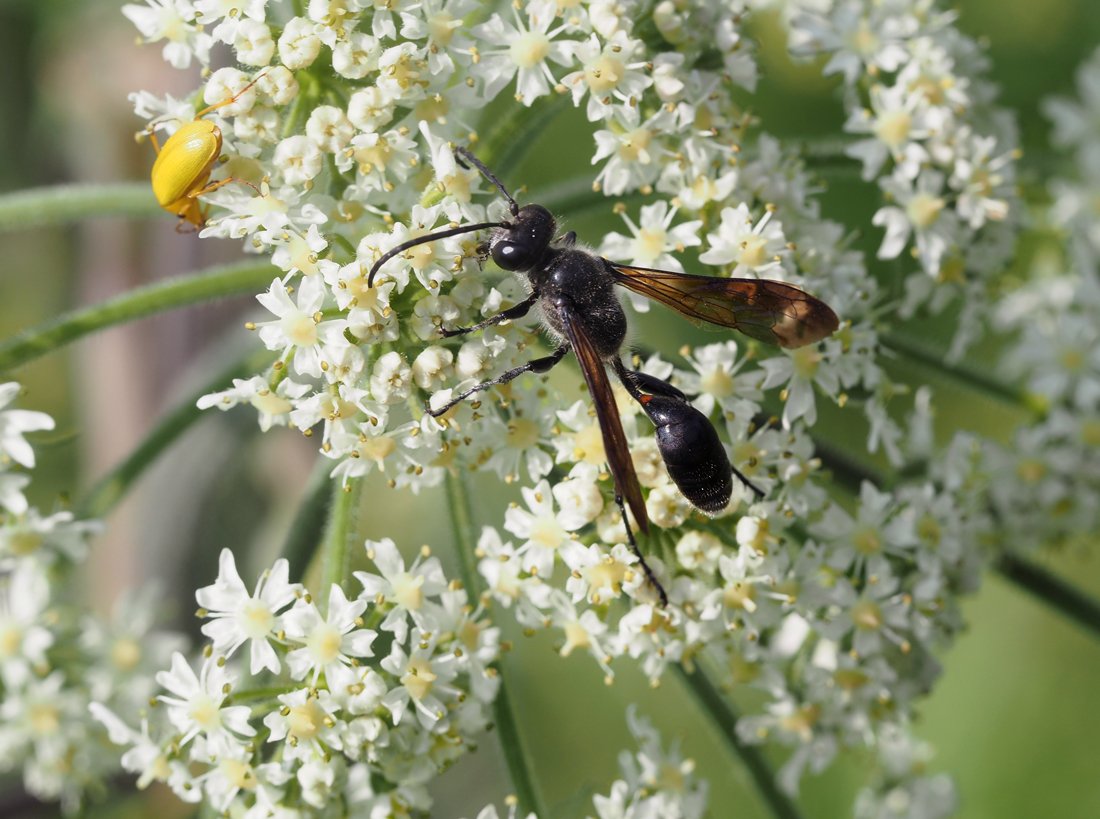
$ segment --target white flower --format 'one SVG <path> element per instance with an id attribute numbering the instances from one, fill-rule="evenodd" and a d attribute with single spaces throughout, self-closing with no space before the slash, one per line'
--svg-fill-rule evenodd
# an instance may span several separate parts
<path id="1" fill-rule="evenodd" d="M 904 40 L 916 30 L 917 21 L 911 14 L 899 13 L 896 6 L 868 6 L 855 0 L 848 0 L 831 5 L 830 11 L 820 15 L 807 11 L 797 14 L 792 21 L 791 48 L 795 54 L 813 54 L 820 51 L 831 53 L 831 58 L 822 71 L 826 74 L 842 73 L 849 84 L 855 83 L 861 72 L 873 75 L 880 71 L 893 73 L 910 56 Z"/>
<path id="2" fill-rule="evenodd" d="M 930 116 L 922 90 L 911 91 L 900 84 L 890 88 L 880 85 L 873 86 L 870 91 L 871 111 L 853 111 L 844 129 L 853 133 L 871 133 L 873 138 L 858 141 L 845 149 L 847 155 L 860 160 L 863 164 L 862 176 L 866 180 L 876 178 L 888 157 L 892 158 L 898 173 L 908 179 L 916 178 L 928 157 L 928 152 L 919 142 L 931 134 L 937 123 Z"/>
<path id="3" fill-rule="evenodd" d="M 270 64 L 275 52 L 275 43 L 272 37 L 270 28 L 262 22 L 248 19 L 242 20 L 235 33 L 233 42 L 239 61 L 245 65 L 261 67 Z"/>
<path id="4" fill-rule="evenodd" d="M 493 97 L 516 76 L 515 100 L 529 107 L 538 97 L 548 94 L 558 83 L 547 61 L 566 67 L 571 63 L 576 43 L 572 41 L 559 41 L 554 39 L 566 29 L 566 24 L 549 31 L 554 18 L 548 7 L 531 3 L 527 8 L 527 21 L 525 25 L 517 8 L 513 9 L 514 25 L 506 22 L 497 14 L 474 29 L 474 36 L 493 47 L 480 49 L 480 60 L 474 65 L 474 73 L 482 78 L 485 85 L 483 92 L 486 97 Z"/>
<path id="5" fill-rule="evenodd" d="M 286 426 L 297 403 L 311 388 L 307 385 L 298 383 L 289 378 L 281 380 L 273 392 L 268 381 L 261 376 L 254 376 L 248 379 L 233 379 L 232 389 L 205 395 L 198 399 L 196 405 L 200 410 L 215 407 L 223 411 L 246 402 L 258 411 L 260 429 L 265 432 L 273 426 Z"/>
<path id="6" fill-rule="evenodd" d="M 747 205 L 742 203 L 736 209 L 728 207 L 722 209 L 720 227 L 707 235 L 708 250 L 700 255 L 700 261 L 706 264 L 723 265 L 735 263 L 730 277 L 743 277 L 747 275 L 759 275 L 772 271 L 780 265 L 782 257 L 787 254 L 787 243 L 781 223 L 773 218 L 773 212 L 768 210 L 754 223 Z"/>
<path id="7" fill-rule="evenodd" d="M 9 569 L 25 561 L 32 561 L 44 567 L 55 562 L 60 558 L 67 560 L 81 560 L 86 552 L 88 537 L 103 528 L 98 521 L 75 521 L 72 513 L 67 511 L 58 512 L 43 518 L 35 507 L 31 507 L 24 513 L 0 526 L 0 569 Z"/>
<path id="8" fill-rule="evenodd" d="M 296 134 L 281 140 L 276 147 L 272 160 L 273 165 L 280 173 L 284 182 L 291 185 L 299 185 L 309 182 L 317 176 L 323 168 L 324 156 L 318 144 L 308 136 L 303 134 Z"/>
<path id="9" fill-rule="evenodd" d="M 287 666 L 292 677 L 299 680 L 311 675 L 314 685 L 322 673 L 327 674 L 339 665 L 351 665 L 361 658 L 373 656 L 371 646 L 377 634 L 374 630 L 361 628 L 361 616 L 368 606 L 368 600 L 348 600 L 340 586 L 332 584 L 324 618 L 314 603 L 299 599 L 291 609 L 282 615 L 287 640 L 301 646 L 290 651 L 286 657 Z"/>
<path id="10" fill-rule="evenodd" d="M 121 10 L 134 24 L 148 42 L 168 41 L 163 50 L 164 59 L 175 68 L 184 69 L 189 67 L 193 58 L 205 65 L 209 62 L 209 53 L 214 39 L 204 32 L 201 26 L 195 24 L 195 8 L 189 0 L 146 0 L 147 5 L 126 4 Z"/>
<path id="11" fill-rule="evenodd" d="M 516 505 L 511 505 L 505 515 L 505 528 L 517 537 L 525 541 L 518 550 L 523 570 L 545 578 L 551 576 L 557 550 L 570 540 L 569 529 L 561 523 L 555 513 L 552 490 L 549 483 L 543 479 L 535 488 L 522 488 L 522 494 L 529 511 L 522 509 Z"/>
<path id="12" fill-rule="evenodd" d="M 760 370 L 747 369 L 745 356 L 739 357 L 740 350 L 735 339 L 724 342 L 695 347 L 688 360 L 695 371 L 676 370 L 676 384 L 688 394 L 696 396 L 691 403 L 705 415 L 710 416 L 716 406 L 735 416 L 746 428 L 757 410 L 757 402 L 762 399 L 761 387 L 762 377 Z"/>
<path id="13" fill-rule="evenodd" d="M 434 641 L 423 641 L 409 654 L 396 639 L 391 652 L 381 663 L 384 669 L 398 678 L 401 684 L 390 691 L 383 699 L 382 704 L 390 711 L 395 725 L 400 723 L 409 706 L 413 707 L 420 725 L 425 729 L 439 731 L 444 728 L 447 715 L 447 706 L 441 696 L 449 700 L 459 692 L 450 684 L 456 674 L 454 655 L 436 656 Z"/>
<path id="14" fill-rule="evenodd" d="M 106 727 L 110 741 L 116 745 L 131 746 L 122 754 L 121 761 L 123 769 L 131 773 L 138 774 L 137 785 L 139 789 L 144 789 L 154 782 L 186 782 L 190 785 L 191 777 L 184 762 L 179 758 L 172 759 L 171 751 L 150 737 L 148 722 L 143 719 L 140 732 L 131 728 L 112 711 L 99 702 L 93 702 L 88 705 L 91 716 Z M 202 799 L 202 789 L 189 787 L 175 789 L 182 800 L 194 802 Z"/>
<path id="15" fill-rule="evenodd" d="M 636 104 L 637 98 L 654 81 L 645 73 L 646 61 L 634 59 L 643 52 L 644 47 L 640 41 L 632 39 L 624 31 L 618 30 L 602 45 L 596 34 L 578 44 L 573 57 L 583 67 L 562 78 L 562 85 L 572 90 L 574 105 L 579 105 L 586 92 L 590 92 L 586 113 L 590 121 L 601 120 L 613 111 L 616 103 Z"/>
<path id="16" fill-rule="evenodd" d="M 307 68 L 315 61 L 319 54 L 322 43 L 313 24 L 305 18 L 295 17 L 288 21 L 284 27 L 277 44 L 279 56 L 282 64 L 292 71 Z"/>
<path id="17" fill-rule="evenodd" d="M 332 54 L 333 70 L 342 77 L 355 80 L 364 78 L 378 67 L 381 46 L 377 38 L 362 32 L 353 32 L 350 36 L 338 42 L 333 49 Z"/>
<path id="18" fill-rule="evenodd" d="M 5 409 L 18 395 L 21 386 L 15 382 L 0 384 L 0 466 L 9 459 L 27 468 L 34 468 L 35 458 L 33 450 L 24 437 L 25 433 L 43 430 L 51 430 L 55 427 L 53 419 L 45 413 L 25 410 Z"/>
<path id="19" fill-rule="evenodd" d="M 174 652 L 170 670 L 157 673 L 155 681 L 170 693 L 157 698 L 167 705 L 168 718 L 182 734 L 178 744 L 184 745 L 201 733 L 205 737 L 210 747 L 220 753 L 244 742 L 241 738 L 255 736 L 255 730 L 249 723 L 251 712 L 247 706 L 223 706 L 236 679 L 216 657 L 208 657 L 203 663 L 197 676 L 181 653 Z"/>
<path id="20" fill-rule="evenodd" d="M 882 188 L 898 204 L 881 207 L 872 218 L 873 224 L 885 228 L 886 234 L 877 255 L 881 259 L 897 258 L 914 233 L 916 238 L 916 253 L 926 273 L 934 277 L 939 273 L 944 256 L 958 238 L 958 220 L 950 210 L 946 209 L 947 201 L 943 194 L 944 176 L 936 172 L 928 172 L 921 175 L 913 183 L 896 170 L 892 176 L 881 181 Z"/>
<path id="21" fill-rule="evenodd" d="M 365 545 L 368 558 L 373 561 L 381 575 L 355 571 L 354 576 L 363 584 L 365 597 L 374 601 L 376 605 L 393 604 L 392 609 L 379 627 L 383 630 L 393 632 L 396 642 L 404 643 L 407 637 L 409 616 L 421 630 L 432 631 L 426 604 L 428 599 L 441 593 L 446 588 L 446 582 L 438 559 L 422 553 L 407 570 L 404 561 L 392 540 L 387 538 L 380 541 L 367 541 Z"/>
<path id="22" fill-rule="evenodd" d="M 594 181 L 606 195 L 618 195 L 654 184 L 671 165 L 665 162 L 673 153 L 665 143 L 665 136 L 676 130 L 675 113 L 664 106 L 644 122 L 637 107 L 616 106 L 608 123 L 610 127 L 599 130 L 594 134 L 596 148 L 592 160 L 593 164 L 607 160 Z M 690 202 L 689 207 L 697 209 L 702 205 Z"/>
<path id="23" fill-rule="evenodd" d="M 269 350 L 279 350 L 284 357 L 293 351 L 293 366 L 296 372 L 318 378 L 322 376 L 322 362 L 326 357 L 325 345 L 334 342 L 344 326 L 342 321 L 322 321 L 320 311 L 325 295 L 322 284 L 314 277 L 301 280 L 296 302 L 292 300 L 290 294 L 281 279 L 274 280 L 268 292 L 258 295 L 257 300 L 278 318 L 273 321 L 259 322 L 255 325 L 264 344 Z"/>
<path id="24" fill-rule="evenodd" d="M 335 717 L 335 704 L 325 691 L 320 697 L 308 688 L 302 688 L 277 697 L 283 707 L 269 713 L 264 719 L 264 725 L 270 730 L 268 742 L 287 741 L 285 752 L 289 758 L 307 761 L 329 753 L 329 749 L 338 751 L 342 748 L 340 725 L 342 721 Z"/>
<path id="25" fill-rule="evenodd" d="M 23 489 L 30 483 L 30 477 L 26 475 L 0 472 L 0 506 L 14 515 L 21 515 L 27 511 L 28 503 L 23 493 Z"/>
<path id="26" fill-rule="evenodd" d="M 556 518 L 567 531 L 575 531 L 596 519 L 604 507 L 603 496 L 597 484 L 598 472 L 590 463 L 580 463 L 575 465 L 566 478 L 553 487 L 553 495 L 560 508 Z"/>
<path id="27" fill-rule="evenodd" d="M 393 404 L 403 401 L 409 396 L 411 384 L 411 369 L 399 352 L 391 351 L 381 356 L 375 364 L 370 379 L 371 393 L 374 399 L 382 404 Z"/>
<path id="28" fill-rule="evenodd" d="M 267 0 L 195 0 L 194 5 L 196 16 L 206 27 L 217 21 L 217 24 L 211 33 L 215 39 L 225 43 L 236 43 L 240 30 L 254 23 L 264 23 Z"/>
<path id="29" fill-rule="evenodd" d="M 667 269 L 676 272 L 683 272 L 683 266 L 672 252 L 682 253 L 686 247 L 701 245 L 699 233 L 703 223 L 699 220 L 686 221 L 671 227 L 678 209 L 663 200 L 641 208 L 639 219 L 640 225 L 636 225 L 624 210 L 621 215 L 631 232 L 631 237 L 616 233 L 607 234 L 600 248 L 601 254 L 617 261 L 622 261 L 642 267 Z M 648 310 L 648 302 L 642 297 L 631 295 L 635 309 L 644 312 Z"/>
<path id="30" fill-rule="evenodd" d="M 56 638 L 46 626 L 44 611 L 49 601 L 49 590 L 46 576 L 32 564 L 24 563 L 8 576 L 0 579 L 0 677 L 6 686 L 19 687 L 36 673 L 47 670 L 46 653 Z"/>
<path id="31" fill-rule="evenodd" d="M 251 641 L 250 673 L 255 675 L 265 668 L 276 674 L 280 671 L 280 661 L 270 642 L 279 628 L 278 612 L 292 603 L 301 592 L 301 585 L 289 583 L 289 563 L 284 559 L 277 560 L 270 570 L 263 573 L 257 582 L 253 594 L 249 593 L 237 571 L 232 551 L 223 548 L 220 556 L 218 576 L 214 584 L 196 591 L 196 600 L 212 621 L 203 625 L 202 632 L 213 641 L 214 650 L 229 657 L 245 642 Z"/>

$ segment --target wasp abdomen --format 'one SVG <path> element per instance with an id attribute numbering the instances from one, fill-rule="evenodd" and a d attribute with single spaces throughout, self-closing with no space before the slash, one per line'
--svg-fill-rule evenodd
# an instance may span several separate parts
<path id="1" fill-rule="evenodd" d="M 694 506 L 706 512 L 717 513 L 728 505 L 732 492 L 732 469 L 724 447 L 714 428 L 706 417 L 686 401 L 666 396 L 646 396 L 642 406 L 656 427 L 656 442 L 670 476 L 681 492 Z"/>

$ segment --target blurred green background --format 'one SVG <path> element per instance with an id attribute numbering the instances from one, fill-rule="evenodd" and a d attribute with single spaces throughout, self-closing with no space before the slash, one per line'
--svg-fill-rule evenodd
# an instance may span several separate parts
<path id="1" fill-rule="evenodd" d="M 971 628 L 944 658 L 944 676 L 919 713 L 918 732 L 938 749 L 931 767 L 956 776 L 965 818 L 1100 817 L 1100 705 L 1100 643 L 994 575 L 965 607 Z M 163 64 L 159 46 L 139 47 L 118 3 L 93 0 L 5 0 L 0 8 L 0 189 L 7 191 L 48 184 L 146 179 L 152 149 L 132 140 L 139 124 L 125 97 L 138 88 L 182 95 L 198 80 Z M 210 581 L 222 546 L 249 555 L 241 569 L 248 576 L 276 554 L 314 461 L 313 446 L 293 432 L 258 435 L 250 410 L 208 416 L 169 452 L 111 517 L 89 563 L 88 603 L 104 610 L 121 589 L 156 579 L 166 587 L 167 614 L 192 631 L 193 589 Z M 256 342 L 240 329 L 253 301 L 243 298 L 149 319 L 104 333 L 16 372 L 28 391 L 21 406 L 48 411 L 59 421 L 56 432 L 35 439 L 40 460 L 31 500 L 47 511 L 76 496 L 137 445 L 159 416 L 217 370 L 227 351 Z M 622 713 L 635 700 L 670 740 L 679 739 L 711 786 L 712 817 L 767 816 L 737 762 L 674 678 L 655 691 L 624 664 L 613 687 L 586 656 L 557 657 L 550 637 L 525 638 L 512 629 L 516 649 L 508 657 L 526 739 L 537 760 L 540 786 L 559 817 L 582 816 L 618 774 L 617 752 L 631 746 Z M 4 234 L 0 282 L 0 337 L 138 285 L 240 255 L 237 246 L 176 234 L 171 216 L 143 221 L 93 220 L 76 227 Z M 1058 168 L 1058 159 L 1045 146 L 1048 127 L 1038 110 L 1043 96 L 1073 93 L 1074 69 L 1100 42 L 1100 9 L 1094 0 L 966 0 L 958 5 L 962 30 L 987 42 L 1003 104 L 1016 110 L 1024 141 L 1025 183 L 1038 184 Z M 764 79 L 752 105 L 770 132 L 797 137 L 837 134 L 843 119 L 833 85 L 810 68 L 792 66 L 776 46 L 775 26 L 760 22 Z M 451 540 L 445 516 L 421 512 L 444 505 L 443 494 L 397 495 L 375 480 L 364 493 L 363 536 L 391 536 L 409 550 L 427 542 L 446 560 Z M 1019 418 L 1014 409 L 930 370 L 901 360 L 890 369 L 894 378 L 935 387 L 939 432 L 967 427 L 1005 438 Z M 563 177 L 587 173 L 588 124 L 567 116 L 554 125 L 507 181 L 528 184 L 532 199 Z M 491 735 L 480 752 L 441 777 L 436 817 L 470 816 L 510 790 Z M 810 819 L 849 816 L 854 794 L 866 775 L 867 758 L 848 754 L 823 777 L 807 776 L 799 802 Z M 827 174 L 826 212 L 859 232 L 863 249 L 874 252 L 880 234 L 868 224 L 878 196 L 851 169 Z M 1047 564 L 1100 595 L 1100 559 L 1084 550 L 1050 556 Z M 646 322 L 646 339 L 669 356 L 693 335 L 686 323 L 656 312 Z M 861 447 L 864 432 L 854 413 L 823 412 L 823 432 L 846 448 Z M 497 522 L 509 489 L 485 476 L 475 500 L 480 522 Z M 591 241 L 622 223 L 603 208 L 564 216 Z M 129 801 L 127 815 L 187 815 L 169 796 L 153 794 Z M 936 346 L 946 343 L 949 319 L 910 326 Z M 983 345 L 970 362 L 986 367 L 996 346 Z M 51 815 L 48 808 L 19 815 Z"/>

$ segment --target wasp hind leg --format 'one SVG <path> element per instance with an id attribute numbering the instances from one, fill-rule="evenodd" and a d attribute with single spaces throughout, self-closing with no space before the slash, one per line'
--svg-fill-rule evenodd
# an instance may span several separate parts
<path id="1" fill-rule="evenodd" d="M 642 554 L 634 537 L 627 514 L 623 498 L 621 494 L 616 493 L 615 500 L 622 517 L 630 548 L 638 559 L 647 579 L 657 591 L 662 609 L 668 606 L 668 598 L 665 589 L 654 573 Z"/>

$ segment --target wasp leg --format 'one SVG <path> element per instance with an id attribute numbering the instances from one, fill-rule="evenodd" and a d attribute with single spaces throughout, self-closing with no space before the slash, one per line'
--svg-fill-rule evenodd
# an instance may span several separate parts
<path id="1" fill-rule="evenodd" d="M 675 398 L 687 402 L 688 400 L 685 394 L 667 382 L 654 376 L 638 370 L 628 370 L 620 359 L 616 358 L 613 363 L 613 367 L 624 387 L 636 400 L 641 401 L 641 392 Z"/>
<path id="2" fill-rule="evenodd" d="M 577 235 L 575 231 L 569 231 L 558 239 L 558 243 L 562 246 L 568 248 L 574 247 L 576 243 Z"/>
<path id="3" fill-rule="evenodd" d="M 551 355 L 533 360 L 504 372 L 495 378 L 476 385 L 464 391 L 441 407 L 436 409 L 427 408 L 428 413 L 435 418 L 441 416 L 454 406 L 474 394 L 494 386 L 505 384 L 528 372 L 543 373 L 547 372 L 561 361 L 570 348 L 568 345 L 561 345 Z"/>
<path id="4" fill-rule="evenodd" d="M 538 300 L 538 293 L 532 293 L 528 298 L 518 304 L 469 327 L 448 329 L 440 328 L 440 335 L 445 338 L 449 338 L 474 332 L 503 322 L 507 320 L 513 320 L 525 316 Z"/>
<path id="5" fill-rule="evenodd" d="M 762 500 L 765 496 L 765 492 L 752 482 L 735 467 L 731 465 L 731 469 L 734 476 L 738 478 L 740 482 L 754 493 L 758 499 Z"/>
<path id="6" fill-rule="evenodd" d="M 616 493 L 615 501 L 620 511 L 631 549 L 638 559 L 647 579 L 654 587 L 658 593 L 662 608 L 668 606 L 668 599 L 664 588 L 646 561 L 639 548 L 633 534 L 622 496 Z"/>

